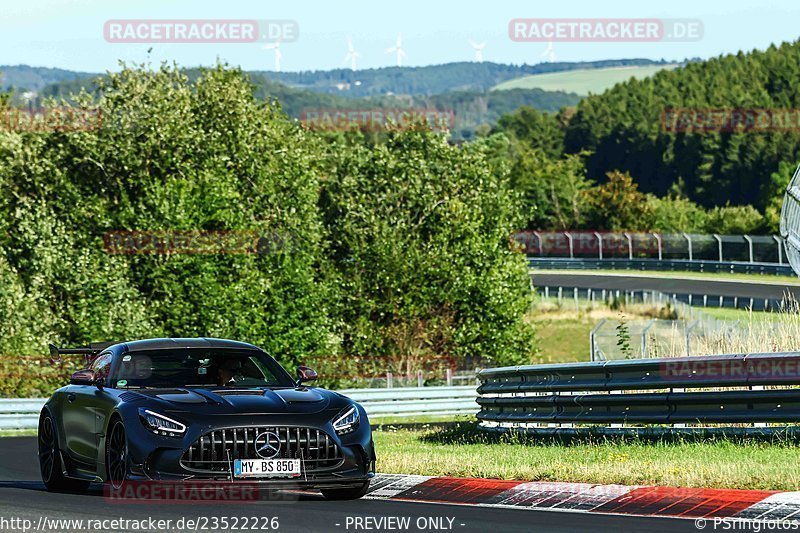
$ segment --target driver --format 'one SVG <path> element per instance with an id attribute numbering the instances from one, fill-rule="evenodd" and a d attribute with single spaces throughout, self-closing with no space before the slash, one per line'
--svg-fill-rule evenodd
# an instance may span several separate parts
<path id="1" fill-rule="evenodd" d="M 219 362 L 217 375 L 218 379 L 217 386 L 225 386 L 230 385 L 241 379 L 242 361 L 238 358 L 228 357 Z"/>

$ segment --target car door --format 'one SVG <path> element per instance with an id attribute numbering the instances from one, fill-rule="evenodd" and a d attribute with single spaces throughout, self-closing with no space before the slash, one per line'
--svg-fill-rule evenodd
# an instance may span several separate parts
<path id="1" fill-rule="evenodd" d="M 98 431 L 99 424 L 98 416 L 104 417 L 102 408 L 109 400 L 109 393 L 95 385 L 70 385 L 67 390 L 67 402 L 64 408 L 64 424 L 67 450 L 74 467 L 92 474 L 96 471 L 98 452 L 99 434 L 102 430 Z M 106 379 L 114 356 L 108 351 L 96 357 L 89 368 L 102 379 Z"/>

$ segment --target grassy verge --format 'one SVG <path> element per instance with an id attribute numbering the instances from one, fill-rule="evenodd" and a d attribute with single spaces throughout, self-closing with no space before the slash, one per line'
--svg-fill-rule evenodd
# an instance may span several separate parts
<path id="1" fill-rule="evenodd" d="M 800 448 L 794 443 L 746 441 L 739 443 L 723 440 L 679 443 L 628 441 L 579 442 L 567 444 L 526 442 L 518 437 L 499 437 L 480 433 L 473 424 L 453 428 L 418 430 L 379 430 L 374 433 L 378 458 L 378 472 L 446 476 L 494 478 L 539 481 L 581 482 L 603 484 L 626 484 L 778 490 L 796 490 L 800 482 L 800 471 L 785 466 L 798 463 Z"/>
<path id="2" fill-rule="evenodd" d="M 550 363 L 585 362 L 589 360 L 589 334 L 601 319 L 619 320 L 622 315 L 628 320 L 640 320 L 654 318 L 670 318 L 668 308 L 641 304 L 635 304 L 613 309 L 602 303 L 596 302 L 579 301 L 579 307 L 575 308 L 571 299 L 559 306 L 556 298 L 538 298 L 536 303 L 527 314 L 526 319 L 535 326 L 539 345 L 543 348 L 541 353 L 533 363 Z"/>
<path id="3" fill-rule="evenodd" d="M 33 429 L 25 429 L 21 430 L 0 430 L 0 437 L 19 436 L 34 436 L 37 434 L 37 430 Z"/>
<path id="4" fill-rule="evenodd" d="M 474 420 L 474 415 L 458 414 L 450 414 L 452 415 L 432 416 L 428 415 L 406 416 L 398 416 L 370 417 L 369 421 L 373 427 L 382 426 L 398 426 L 430 424 L 437 424 L 457 422 L 466 422 Z"/>

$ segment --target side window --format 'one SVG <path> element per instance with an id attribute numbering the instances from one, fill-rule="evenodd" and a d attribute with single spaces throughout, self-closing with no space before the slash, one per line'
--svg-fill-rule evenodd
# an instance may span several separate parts
<path id="1" fill-rule="evenodd" d="M 113 359 L 113 355 L 110 353 L 104 353 L 95 358 L 89 368 L 95 372 L 96 376 L 101 377 L 104 381 L 107 380 Z"/>

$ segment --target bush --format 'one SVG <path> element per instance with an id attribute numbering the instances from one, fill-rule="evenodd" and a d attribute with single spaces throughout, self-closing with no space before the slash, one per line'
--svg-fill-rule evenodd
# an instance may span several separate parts
<path id="1" fill-rule="evenodd" d="M 492 172 L 479 148 L 463 150 L 449 145 L 443 137 L 423 130 L 393 134 L 384 145 L 371 148 L 330 145 L 333 167 L 323 186 L 322 208 L 332 245 L 332 254 L 340 286 L 344 352 L 350 357 L 370 354 L 384 357 L 395 371 L 409 373 L 419 368 L 422 361 L 441 356 L 478 356 L 488 365 L 527 362 L 534 348 L 532 331 L 521 321 L 531 295 L 524 256 L 510 249 L 509 236 L 520 221 L 516 209 L 519 198 L 509 190 L 507 176 Z"/>

